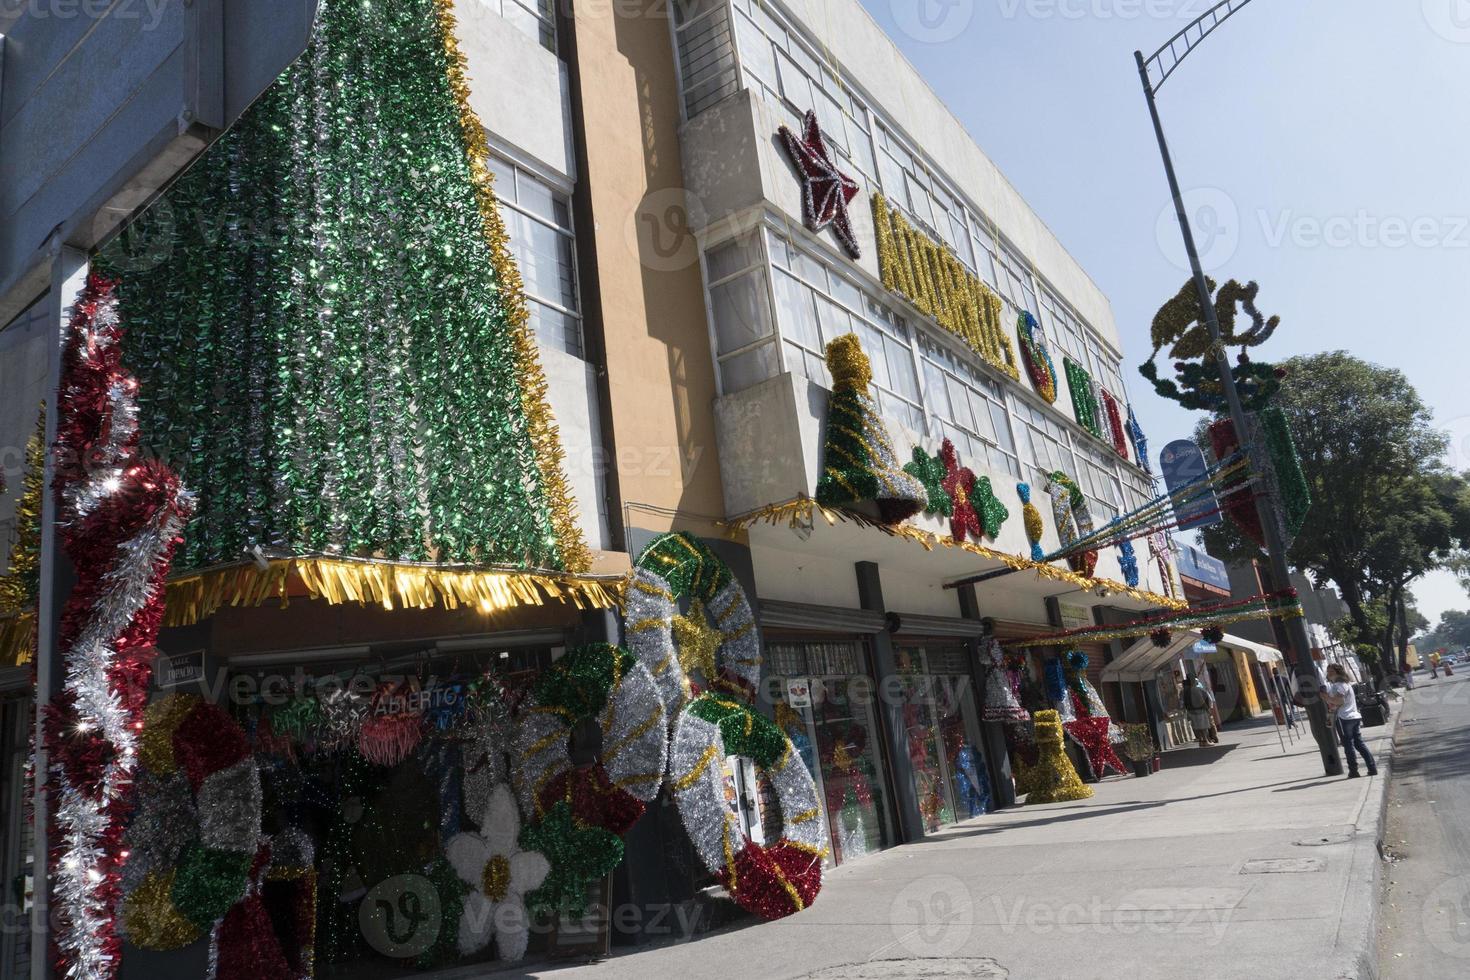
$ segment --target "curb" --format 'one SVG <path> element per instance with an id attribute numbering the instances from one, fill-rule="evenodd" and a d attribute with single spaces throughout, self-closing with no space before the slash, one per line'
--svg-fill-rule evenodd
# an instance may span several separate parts
<path id="1" fill-rule="evenodd" d="M 1331 972 L 1324 974 L 1340 980 L 1378 980 L 1380 973 L 1378 950 L 1378 934 L 1383 876 L 1382 849 L 1386 824 L 1388 789 L 1398 731 L 1398 723 L 1404 704 L 1400 702 L 1397 711 L 1391 714 L 1375 749 L 1378 753 L 1377 762 L 1382 777 L 1370 790 L 1356 821 L 1348 886 L 1339 927 L 1339 936 L 1344 938 L 1332 955 Z"/>

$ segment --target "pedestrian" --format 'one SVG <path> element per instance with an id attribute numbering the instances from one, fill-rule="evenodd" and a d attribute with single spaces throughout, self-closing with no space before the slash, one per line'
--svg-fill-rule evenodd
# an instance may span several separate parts
<path id="1" fill-rule="evenodd" d="M 1203 748 L 1208 747 L 1212 725 L 1209 696 L 1204 686 L 1196 676 L 1188 675 L 1181 681 L 1180 700 L 1181 704 L 1186 710 L 1199 747 Z"/>
<path id="2" fill-rule="evenodd" d="M 1361 754 L 1368 776 L 1377 775 L 1376 763 L 1361 735 L 1362 717 L 1356 702 L 1356 695 L 1345 668 L 1339 664 L 1329 664 L 1326 670 L 1327 684 L 1322 694 L 1327 705 L 1335 710 L 1335 719 L 1338 732 L 1347 760 L 1349 772 L 1348 778 L 1359 778 L 1357 754 Z"/>

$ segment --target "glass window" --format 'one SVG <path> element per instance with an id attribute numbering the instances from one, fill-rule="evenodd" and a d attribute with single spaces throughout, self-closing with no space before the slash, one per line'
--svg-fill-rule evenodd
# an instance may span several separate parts
<path id="1" fill-rule="evenodd" d="M 492 155 L 490 161 L 499 203 L 505 220 L 511 251 L 523 281 L 530 321 L 540 343 L 579 357 L 584 355 L 570 201 L 565 193 L 507 160 Z"/>
<path id="2" fill-rule="evenodd" d="M 720 361 L 722 387 L 724 392 L 731 393 L 739 391 L 776 376 L 779 370 L 775 344 L 767 343 L 744 352 L 733 355 Z"/>
<path id="3" fill-rule="evenodd" d="M 769 335 L 773 330 L 764 285 L 764 277 L 757 269 L 710 288 L 710 295 L 717 345 L 717 354 L 723 355 L 737 351 Z"/>

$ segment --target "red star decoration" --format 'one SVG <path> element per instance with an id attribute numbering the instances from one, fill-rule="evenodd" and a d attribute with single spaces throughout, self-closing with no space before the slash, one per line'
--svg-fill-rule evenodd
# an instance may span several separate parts
<path id="1" fill-rule="evenodd" d="M 850 221 L 847 206 L 858 193 L 858 183 L 838 169 L 826 145 L 814 112 L 809 110 L 805 113 L 802 138 L 797 138 L 785 124 L 779 127 L 778 136 L 797 169 L 802 182 L 803 218 L 805 225 L 814 232 L 819 232 L 830 224 L 843 247 L 852 259 L 860 258 L 860 252 Z"/>
<path id="2" fill-rule="evenodd" d="M 941 446 L 940 455 L 945 467 L 946 474 L 942 482 L 943 489 L 951 496 L 953 503 L 951 522 L 951 531 L 953 539 L 958 542 L 964 541 L 967 533 L 972 540 L 979 541 L 982 533 L 982 526 L 978 515 L 971 501 L 977 478 L 971 469 L 958 465 L 956 450 L 951 440 L 946 437 Z"/>

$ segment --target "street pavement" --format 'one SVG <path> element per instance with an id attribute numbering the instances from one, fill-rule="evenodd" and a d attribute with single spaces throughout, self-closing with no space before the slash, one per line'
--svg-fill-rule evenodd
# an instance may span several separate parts
<path id="1" fill-rule="evenodd" d="M 1391 980 L 1433 980 L 1470 977 L 1470 669 L 1463 669 L 1453 677 L 1431 680 L 1427 672 L 1416 674 L 1416 689 L 1408 693 L 1400 722 L 1396 760 L 1390 790 L 1385 845 L 1389 857 L 1380 938 L 1382 974 Z"/>
<path id="2" fill-rule="evenodd" d="M 1019 807 L 965 822 L 930 838 L 845 865 L 829 873 L 817 902 L 796 916 L 616 954 L 604 962 L 522 964 L 524 975 L 571 980 L 677 978 L 984 977 L 1047 980 L 1191 978 L 1366 978 L 1374 976 L 1384 777 L 1325 778 L 1309 736 L 1282 749 L 1275 728 L 1263 722 L 1223 734 L 1221 746 L 1171 752 L 1158 775 L 1108 778 L 1087 801 Z M 1391 726 L 1364 731 L 1385 775 L 1392 765 Z"/>

